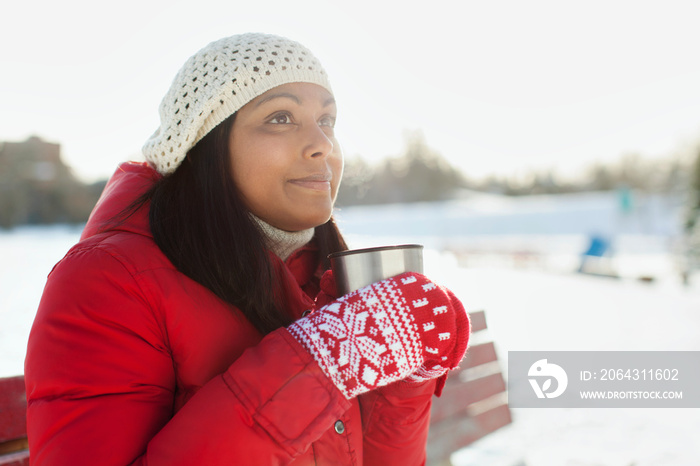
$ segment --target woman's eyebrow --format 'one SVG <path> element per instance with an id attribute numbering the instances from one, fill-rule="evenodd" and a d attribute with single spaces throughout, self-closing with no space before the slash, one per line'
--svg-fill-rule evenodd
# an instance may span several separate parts
<path id="1" fill-rule="evenodd" d="M 297 104 L 301 105 L 301 101 L 296 95 L 289 93 L 276 93 L 264 97 L 256 103 L 255 107 L 258 107 L 265 103 L 278 98 L 287 98 L 292 100 Z"/>
<path id="2" fill-rule="evenodd" d="M 296 104 L 301 105 L 302 103 L 300 98 L 294 94 L 290 93 L 283 92 L 281 93 L 277 93 L 266 96 L 258 101 L 255 105 L 255 107 L 258 107 L 265 103 L 275 99 L 282 98 L 287 98 L 295 102 Z M 324 101 L 323 106 L 326 107 L 335 104 L 336 102 L 334 97 L 331 97 Z"/>

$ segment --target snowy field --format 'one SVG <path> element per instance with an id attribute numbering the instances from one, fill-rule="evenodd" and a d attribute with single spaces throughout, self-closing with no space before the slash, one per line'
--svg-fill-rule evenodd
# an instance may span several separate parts
<path id="1" fill-rule="evenodd" d="M 640 199 L 633 213 L 618 213 L 613 195 L 579 195 L 512 200 L 490 196 L 438 204 L 341 209 L 338 220 L 352 247 L 418 242 L 426 245 L 424 270 L 430 278 L 453 289 L 469 310 L 485 309 L 490 332 L 505 370 L 508 350 L 700 350 L 700 276 L 683 285 L 677 248 L 679 205 L 670 199 Z M 675 466 L 700 464 L 700 409 L 514 409 L 513 424 L 452 455 L 455 465 L 536 466 L 637 466 L 646 465 Z M 47 273 L 79 236 L 79 227 L 18 228 L 0 235 L 0 376 L 21 375 L 27 337 Z M 603 269 L 617 273 L 618 279 L 576 273 L 581 253 L 586 249 L 591 233 L 613 238 L 612 256 L 604 260 Z"/>

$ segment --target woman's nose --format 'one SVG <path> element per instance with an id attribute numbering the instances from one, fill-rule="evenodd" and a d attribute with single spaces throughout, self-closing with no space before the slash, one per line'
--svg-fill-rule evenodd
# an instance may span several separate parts
<path id="1" fill-rule="evenodd" d="M 304 154 L 305 157 L 327 157 L 333 152 L 334 146 L 333 140 L 326 132 L 323 127 L 317 124 L 309 125 L 309 129 L 304 134 L 305 141 Z"/>

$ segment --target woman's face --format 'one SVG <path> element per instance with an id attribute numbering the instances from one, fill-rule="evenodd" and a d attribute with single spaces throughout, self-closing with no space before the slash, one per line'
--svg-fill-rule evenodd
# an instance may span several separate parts
<path id="1" fill-rule="evenodd" d="M 243 200 L 252 213 L 272 226 L 288 231 L 299 231 L 323 224 L 330 218 L 343 170 L 343 159 L 341 150 L 334 136 L 334 127 L 336 116 L 336 106 L 332 95 L 323 87 L 308 83 L 291 83 L 276 87 L 254 99 L 239 110 L 234 121 L 229 142 L 229 151 L 234 182 L 243 196 Z"/>

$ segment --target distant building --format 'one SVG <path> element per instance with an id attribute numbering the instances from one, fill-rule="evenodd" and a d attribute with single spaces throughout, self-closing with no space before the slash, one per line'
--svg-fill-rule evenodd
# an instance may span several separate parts
<path id="1" fill-rule="evenodd" d="M 55 183 L 59 176 L 66 176 L 69 172 L 68 167 L 61 161 L 59 144 L 46 142 L 35 135 L 22 142 L 8 142 L 0 143 L 0 176 L 11 173 L 16 176 L 20 176 L 24 181 L 39 183 Z"/>
<path id="2" fill-rule="evenodd" d="M 22 142 L 0 142 L 0 227 L 10 227 L 20 224 L 77 223 L 85 220 L 96 200 L 94 190 L 80 182 L 73 176 L 70 169 L 61 159 L 59 144 L 44 141 L 38 137 L 33 136 Z"/>

